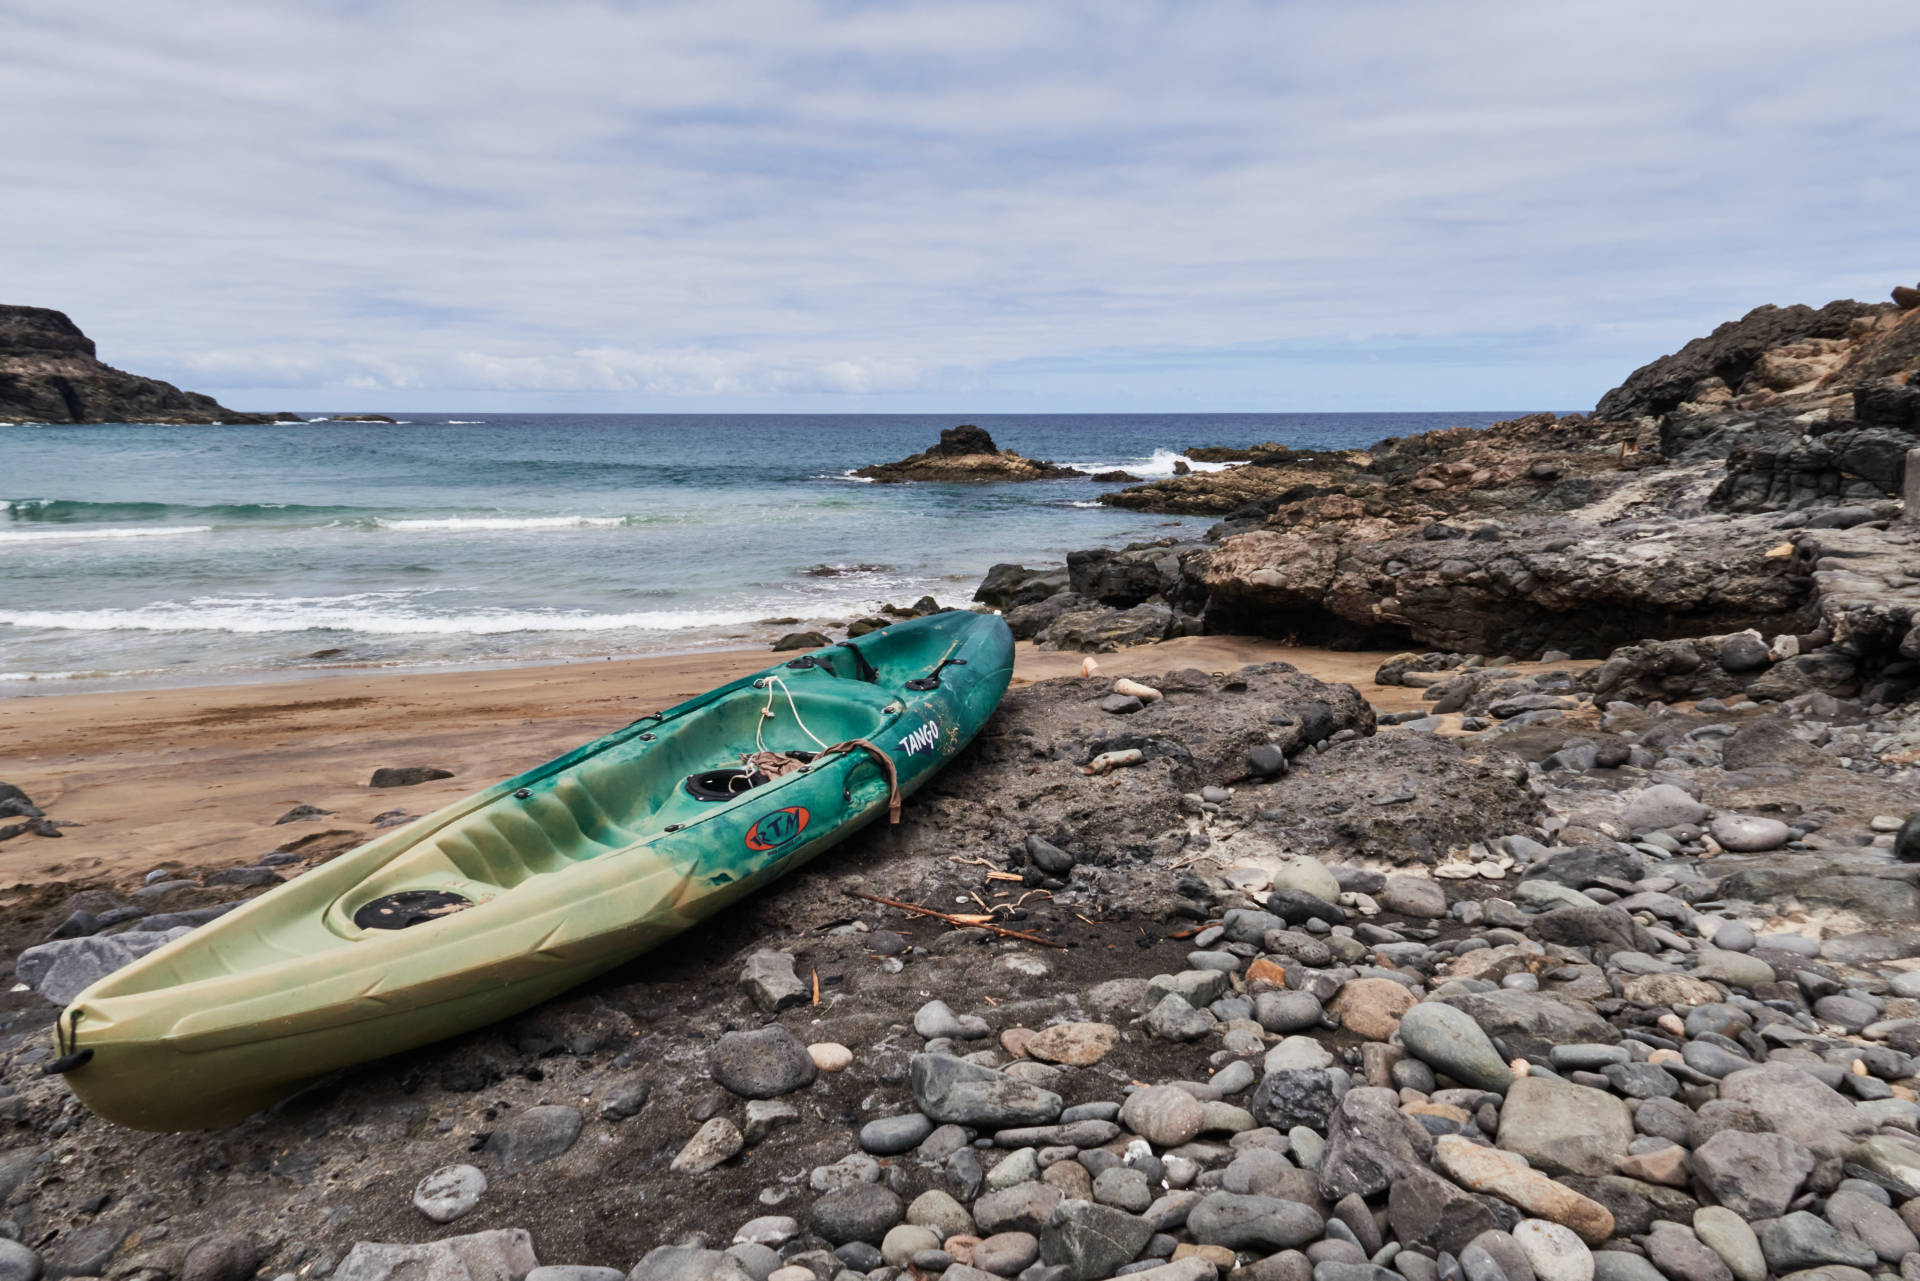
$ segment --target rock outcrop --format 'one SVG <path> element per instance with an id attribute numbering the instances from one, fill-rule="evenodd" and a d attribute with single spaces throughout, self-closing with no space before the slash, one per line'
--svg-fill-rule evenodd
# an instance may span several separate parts
<path id="1" fill-rule="evenodd" d="M 1918 530 L 1903 517 L 1909 455 L 1920 443 L 1920 291 L 1902 286 L 1892 303 L 1835 302 L 1823 307 L 1762 307 L 1634 373 L 1589 415 L 1534 414 L 1481 429 L 1454 428 L 1383 441 L 1363 452 L 1196 446 L 1191 455 L 1244 465 L 1128 487 L 1100 499 L 1128 509 L 1222 516 L 1203 541 L 1074 552 L 1063 583 L 1057 570 L 1000 567 L 977 599 L 1005 610 L 1017 634 L 1055 647 L 1096 649 L 1194 631 L 1245 632 L 1343 647 L 1415 648 L 1528 657 L 1553 649 L 1591 658 L 1641 646 L 1614 667 L 1633 669 L 1621 688 L 1687 688 L 1679 668 L 1718 672 L 1697 681 L 1694 696 L 1790 697 L 1808 690 L 1901 696 L 1920 683 L 1920 634 L 1913 629 L 1917 591 L 1903 569 Z M 1751 632 L 1770 659 L 1736 677 L 1660 644 Z"/>
<path id="2" fill-rule="evenodd" d="M 1090 479 L 1085 472 L 1022 456 L 1014 451 L 998 449 L 990 434 L 978 426 L 967 424 L 942 430 L 939 443 L 922 452 L 895 462 L 872 465 L 855 470 L 853 476 L 882 483 L 929 482 L 991 483 L 1065 479 Z"/>
<path id="3" fill-rule="evenodd" d="M 254 424 L 275 421 L 275 416 L 232 411 L 205 395 L 181 390 L 166 382 L 130 374 L 104 364 L 96 358 L 95 345 L 63 312 L 37 307 L 0 305 L 0 420 L 58 423 L 98 423 L 109 422 Z"/>
<path id="4" fill-rule="evenodd" d="M 1602 419 L 1627 419 L 1664 414 L 1710 390 L 1787 391 L 1831 373 L 1844 359 L 1846 340 L 1856 321 L 1875 322 L 1893 306 L 1840 300 L 1818 309 L 1803 305 L 1757 307 L 1742 318 L 1722 324 L 1709 335 L 1692 340 L 1676 352 L 1645 365 L 1601 398 L 1595 412 Z"/>

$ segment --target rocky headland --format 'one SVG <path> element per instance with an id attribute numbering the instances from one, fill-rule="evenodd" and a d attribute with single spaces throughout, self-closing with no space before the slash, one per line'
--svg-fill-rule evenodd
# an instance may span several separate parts
<path id="1" fill-rule="evenodd" d="M 1693 639 L 1749 632 L 1763 642 L 1748 679 L 1896 702 L 1920 680 L 1913 555 L 1920 525 L 1901 518 L 1908 453 L 1920 440 L 1920 308 L 1841 301 L 1822 307 L 1761 307 L 1635 372 L 1589 415 L 1535 414 L 1481 430 L 1455 429 L 1384 441 L 1365 452 L 1322 452 L 1262 444 L 1244 452 L 1246 464 L 1107 492 L 1100 501 L 1140 510 L 1221 516 L 1204 540 L 1079 551 L 1060 569 L 995 566 L 975 599 L 1006 612 L 1017 634 L 1062 648 L 1104 649 L 1193 631 L 1253 633 L 1319 644 L 1533 657 L 1552 650 L 1595 659 L 1642 642 L 1681 643 L 1645 661 L 1687 665 Z"/>
<path id="2" fill-rule="evenodd" d="M 1920 704 L 1912 700 L 1909 532 L 1898 498 L 1911 420 L 1915 311 L 1840 304 L 1757 313 L 1639 372 L 1593 416 L 1535 419 L 1384 444 L 1360 457 L 1275 460 L 1145 488 L 1182 503 L 1255 469 L 1322 477 L 1245 499 L 1205 543 L 1080 552 L 1061 570 L 996 569 L 981 592 L 1026 628 L 1036 607 L 1071 598 L 1038 632 L 1057 645 L 1100 647 L 1132 618 L 1408 643 L 1377 675 L 1429 705 L 1395 714 L 1284 664 L 1044 680 L 1013 690 L 979 739 L 910 803 L 899 827 L 874 828 L 670 947 L 508 1023 L 343 1074 L 242 1125 L 205 1135 L 138 1135 L 91 1118 L 44 1068 L 55 1004 L 78 983 L 365 838 L 342 816 L 261 815 L 261 859 L 194 875 L 162 865 L 139 884 L 47 885 L 13 895 L 0 927 L 22 988 L 0 998 L 0 1277 L 497 1281 L 992 1281 L 1204 1281 L 1916 1281 L 1920 1263 Z"/>
<path id="3" fill-rule="evenodd" d="M 206 395 L 182 390 L 166 382 L 131 374 L 98 361 L 94 343 L 64 313 L 46 308 L 0 304 L 0 420 L 45 423 L 89 423 L 126 422 L 176 424 L 254 424 L 294 418 L 290 415 L 265 415 L 229 410 Z"/>
<path id="4" fill-rule="evenodd" d="M 939 441 L 926 450 L 897 461 L 858 468 L 851 475 L 881 483 L 930 482 L 969 483 L 998 483 L 1039 480 L 1088 479 L 1087 473 L 1041 460 L 1029 459 L 1012 450 L 999 450 L 989 433 L 976 425 L 966 424 L 942 430 Z"/>

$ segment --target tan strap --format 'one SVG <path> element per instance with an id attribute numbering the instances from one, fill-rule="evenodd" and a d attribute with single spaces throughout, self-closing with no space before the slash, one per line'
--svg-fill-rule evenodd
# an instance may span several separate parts
<path id="1" fill-rule="evenodd" d="M 825 749 L 822 755 L 849 752 L 855 749 L 863 749 L 876 760 L 886 775 L 889 789 L 889 824 L 899 824 L 902 800 L 899 788 L 896 765 L 884 749 L 866 739 L 855 739 L 845 741 Z"/>

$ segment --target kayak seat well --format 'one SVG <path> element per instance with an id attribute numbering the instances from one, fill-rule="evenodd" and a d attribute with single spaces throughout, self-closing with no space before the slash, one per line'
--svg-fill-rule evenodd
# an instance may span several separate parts
<path id="1" fill-rule="evenodd" d="M 566 770 L 607 823 L 642 840 L 657 834 L 670 822 L 686 817 L 681 801 L 693 802 L 695 794 L 687 785 L 690 778 L 740 768 L 742 756 L 762 749 L 803 755 L 817 753 L 822 746 L 874 735 L 886 722 L 892 696 L 883 689 L 818 673 L 803 673 L 787 683 L 788 695 L 774 689 L 770 717 L 767 691 L 746 687 L 703 709 L 700 715 L 660 726 L 652 743 L 630 740 Z M 697 803 L 704 810 L 726 802 L 702 800 Z M 757 788 L 741 789 L 739 797 L 750 796 Z"/>

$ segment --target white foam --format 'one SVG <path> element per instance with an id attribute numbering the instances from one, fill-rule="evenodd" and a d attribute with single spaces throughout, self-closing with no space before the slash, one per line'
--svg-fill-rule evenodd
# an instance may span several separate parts
<path id="1" fill-rule="evenodd" d="M 0 610 L 0 623 L 25 628 L 89 632 L 126 631 L 272 634 L 311 631 L 339 631 L 373 635 L 488 635 L 519 632 L 675 631 L 752 623 L 768 611 L 666 610 L 603 614 L 572 610 L 488 610 L 443 614 L 426 614 L 398 599 L 404 593 L 370 593 L 342 597 L 284 598 L 201 597 L 187 602 L 165 602 L 129 609 L 61 610 Z"/>
<path id="2" fill-rule="evenodd" d="M 446 420 L 446 425 L 485 425 L 485 420 Z"/>
<path id="3" fill-rule="evenodd" d="M 211 532 L 212 526 L 206 525 L 184 526 L 85 528 L 51 528 L 28 530 L 0 530 L 0 544 L 180 536 Z"/>
<path id="4" fill-rule="evenodd" d="M 1173 476 L 1176 462 L 1186 462 L 1192 472 L 1215 472 L 1229 469 L 1239 464 L 1215 462 L 1196 462 L 1171 449 L 1161 448 L 1154 450 L 1151 456 L 1145 459 L 1138 458 L 1113 462 L 1071 463 L 1066 465 L 1089 474 L 1118 470 L 1143 478 Z"/>
<path id="5" fill-rule="evenodd" d="M 1077 500 L 1068 504 L 1071 508 L 1096 509 L 1105 505 L 1096 501 L 1087 501 Z"/>
<path id="6" fill-rule="evenodd" d="M 858 476 L 853 474 L 853 468 L 836 476 L 824 476 L 819 478 L 828 479 L 835 479 L 864 484 L 875 484 L 877 480 L 873 477 Z"/>
<path id="7" fill-rule="evenodd" d="M 615 527 L 631 524 L 629 517 L 619 516 L 604 517 L 564 515 L 545 517 L 468 517 L 377 519 L 373 523 L 378 527 L 397 531 L 438 532 L 526 530 Z"/>

